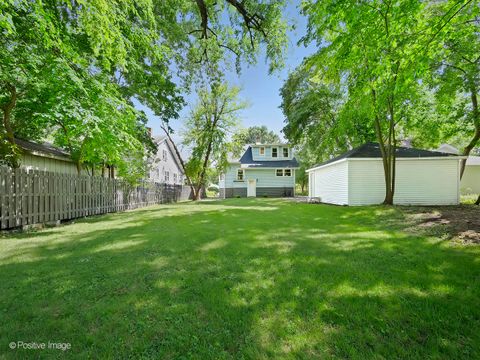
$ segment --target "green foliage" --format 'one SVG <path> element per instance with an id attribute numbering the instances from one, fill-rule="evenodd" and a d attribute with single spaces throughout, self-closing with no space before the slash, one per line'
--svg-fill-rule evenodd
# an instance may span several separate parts
<path id="1" fill-rule="evenodd" d="M 268 130 L 268 127 L 264 126 L 255 126 L 249 127 L 245 129 L 241 129 L 235 133 L 232 137 L 232 141 L 233 149 L 232 155 L 237 157 L 241 155 L 246 145 L 258 143 L 265 144 L 271 144 L 280 143 L 281 141 L 280 137 L 273 131 Z"/>
<path id="2" fill-rule="evenodd" d="M 286 38 L 287 26 L 282 13 L 285 1 L 246 1 L 226 0 L 222 2 L 174 0 L 155 2 L 149 0 L 114 2 L 100 0 L 71 2 L 67 1 L 31 1 L 22 0 L 0 2 L 0 108 L 3 118 L 2 143 L 11 143 L 1 147 L 3 160 L 11 163 L 16 154 L 13 140 L 15 136 L 31 140 L 48 139 L 69 150 L 78 163 L 100 166 L 106 164 L 124 168 L 136 163 L 129 155 L 152 149 L 152 143 L 146 134 L 144 115 L 134 110 L 133 99 L 147 106 L 168 126 L 168 120 L 178 117 L 178 112 L 184 104 L 180 91 L 173 81 L 175 77 L 187 83 L 218 75 L 220 69 L 228 64 L 232 57 L 239 71 L 241 63 L 255 63 L 263 43 L 272 71 L 282 65 Z M 131 174 L 139 172 L 138 168 L 126 171 Z"/>
<path id="3" fill-rule="evenodd" d="M 192 155 L 186 166 L 187 173 L 194 183 L 197 184 L 198 189 L 205 184 L 208 174 L 209 169 L 213 166 L 219 171 L 223 170 L 227 164 L 227 155 L 232 152 L 233 146 L 229 139 L 229 134 L 235 131 L 240 124 L 239 113 L 247 104 L 238 100 L 239 88 L 235 87 L 231 87 L 224 83 L 213 83 L 210 88 L 201 88 L 198 92 L 198 101 L 195 107 L 192 108 L 190 115 L 185 124 L 184 139 L 184 144 L 188 146 L 192 149 Z"/>

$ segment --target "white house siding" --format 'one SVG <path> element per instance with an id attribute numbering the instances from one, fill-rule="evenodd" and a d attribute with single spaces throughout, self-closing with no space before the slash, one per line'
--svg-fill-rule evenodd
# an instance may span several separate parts
<path id="1" fill-rule="evenodd" d="M 271 161 L 286 160 L 290 160 L 294 157 L 293 156 L 291 149 L 289 148 L 289 156 L 284 158 L 283 153 L 283 148 L 288 148 L 287 146 L 275 146 L 278 150 L 277 152 L 278 156 L 276 157 L 272 157 L 272 146 L 252 146 L 252 157 L 254 161 L 260 161 L 264 160 Z M 265 147 L 265 153 L 264 155 L 260 155 L 260 147 Z"/>
<path id="2" fill-rule="evenodd" d="M 348 204 L 348 162 L 344 160 L 337 163 L 333 163 L 312 171 L 309 174 L 310 185 L 309 190 L 309 197 L 317 197 L 323 202 L 341 205 Z"/>
<path id="3" fill-rule="evenodd" d="M 464 172 L 463 176 L 461 180 L 460 186 L 462 194 L 480 194 L 480 165 L 467 165 Z"/>
<path id="4" fill-rule="evenodd" d="M 398 159 L 396 166 L 396 181 L 394 203 L 408 205 L 412 204 L 425 205 L 446 205 L 459 204 L 459 159 L 407 159 Z M 377 204 L 383 201 L 385 194 L 385 188 L 383 167 L 381 159 L 369 160 L 349 159 L 348 173 L 349 185 L 349 205 L 358 205 Z"/>
<path id="5" fill-rule="evenodd" d="M 170 150 L 165 140 L 158 143 L 158 150 L 156 154 L 151 160 L 150 176 L 150 180 L 155 182 L 171 184 L 176 184 L 180 185 L 184 183 L 183 172 L 175 160 L 174 155 Z M 166 151 L 167 156 L 165 161 L 163 157 L 163 152 Z M 168 173 L 168 179 L 167 176 L 167 171 Z"/>

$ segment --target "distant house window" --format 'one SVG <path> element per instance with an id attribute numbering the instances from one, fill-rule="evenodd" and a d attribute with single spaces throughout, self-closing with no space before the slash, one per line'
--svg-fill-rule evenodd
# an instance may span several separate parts
<path id="1" fill-rule="evenodd" d="M 259 149 L 260 153 L 260 155 L 264 155 L 265 153 L 265 147 L 260 147 L 260 151 Z"/>
<path id="2" fill-rule="evenodd" d="M 276 176 L 283 176 L 283 169 L 277 169 L 276 172 Z"/>
<path id="3" fill-rule="evenodd" d="M 237 180 L 239 181 L 243 181 L 244 179 L 244 170 L 242 169 L 238 169 L 237 172 Z"/>
<path id="4" fill-rule="evenodd" d="M 159 178 L 160 176 L 160 169 L 157 168 L 156 171 L 156 177 Z"/>
<path id="5" fill-rule="evenodd" d="M 284 169 L 284 176 L 286 176 L 290 177 L 291 175 L 291 169 Z"/>
<path id="6" fill-rule="evenodd" d="M 288 157 L 289 155 L 289 149 L 287 148 L 283 148 L 283 157 Z"/>
<path id="7" fill-rule="evenodd" d="M 274 158 L 278 157 L 278 148 L 274 147 L 273 149 L 272 147 L 272 157 L 274 157 Z"/>
<path id="8" fill-rule="evenodd" d="M 175 173 L 174 172 L 173 177 L 174 183 L 177 183 L 177 174 Z"/>
<path id="9" fill-rule="evenodd" d="M 167 152 L 168 151 L 164 150 L 163 149 L 162 154 L 163 161 L 167 161 Z"/>
<path id="10" fill-rule="evenodd" d="M 169 182 L 169 171 L 165 171 L 165 182 Z"/>

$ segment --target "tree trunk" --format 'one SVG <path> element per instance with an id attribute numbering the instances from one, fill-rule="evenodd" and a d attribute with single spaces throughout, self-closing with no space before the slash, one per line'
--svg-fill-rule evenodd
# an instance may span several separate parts
<path id="1" fill-rule="evenodd" d="M 480 111 L 478 105 L 478 101 L 476 89 L 473 84 L 471 87 L 471 94 L 472 110 L 473 120 L 475 128 L 475 132 L 473 137 L 468 145 L 464 149 L 461 154 L 468 157 L 471 151 L 477 144 L 480 139 Z M 460 167 L 460 180 L 463 176 L 467 159 L 462 159 Z"/>
<path id="2" fill-rule="evenodd" d="M 194 198 L 195 201 L 200 199 L 201 191 L 203 184 L 210 156 L 210 155 L 212 148 L 212 140 L 210 139 L 202 168 L 198 181 L 197 188 Z"/>
<path id="3" fill-rule="evenodd" d="M 13 110 L 16 104 L 17 96 L 16 87 L 10 84 L 7 84 L 7 88 L 10 93 L 10 98 L 8 102 L 2 106 L 3 114 L 3 125 L 5 129 L 6 133 L 7 139 L 12 145 L 15 145 L 14 139 L 14 135 L 12 127 L 10 122 L 12 110 Z"/>
<path id="4" fill-rule="evenodd" d="M 393 162 L 395 153 L 395 149 L 392 150 L 392 146 L 391 142 L 392 138 L 392 130 L 393 118 L 391 121 L 389 131 L 389 137 L 386 145 L 385 143 L 382 132 L 379 116 L 377 112 L 375 115 L 374 124 L 377 140 L 379 144 L 380 150 L 382 156 L 382 160 L 384 172 L 385 192 L 385 196 L 383 204 L 388 205 L 393 205 L 394 189 L 392 185 L 395 181 L 394 176 L 392 179 L 392 175 L 394 175 L 394 167 L 392 167 Z M 376 91 L 372 88 L 372 97 L 374 106 L 376 109 Z"/>

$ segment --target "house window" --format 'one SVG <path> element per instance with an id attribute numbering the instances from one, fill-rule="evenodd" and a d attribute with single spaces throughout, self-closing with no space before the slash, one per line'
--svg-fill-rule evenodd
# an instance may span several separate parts
<path id="1" fill-rule="evenodd" d="M 173 177 L 174 183 L 177 183 L 177 174 L 175 173 L 174 172 Z"/>
<path id="2" fill-rule="evenodd" d="M 278 148 L 274 147 L 273 149 L 272 147 L 272 157 L 274 157 L 274 158 L 278 157 Z"/>
<path id="3" fill-rule="evenodd" d="M 165 171 L 165 182 L 169 182 L 169 171 Z"/>
<path id="4" fill-rule="evenodd" d="M 288 157 L 289 155 L 289 149 L 287 148 L 283 148 L 283 157 Z"/>
<path id="5" fill-rule="evenodd" d="M 284 176 L 286 176 L 290 177 L 291 175 L 291 169 L 284 169 Z"/>
<path id="6" fill-rule="evenodd" d="M 243 181 L 244 179 L 244 170 L 242 169 L 238 169 L 237 172 L 237 180 L 239 181 Z"/>
<path id="7" fill-rule="evenodd" d="M 163 161 L 167 161 L 167 152 L 168 151 L 164 150 L 163 149 L 162 154 Z"/>
<path id="8" fill-rule="evenodd" d="M 265 147 L 260 147 L 260 151 L 259 149 L 260 152 L 260 155 L 265 155 Z"/>
<path id="9" fill-rule="evenodd" d="M 283 169 L 276 169 L 276 176 L 283 176 Z"/>

